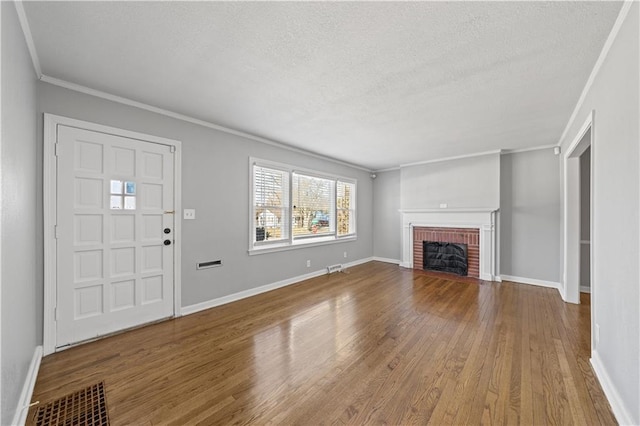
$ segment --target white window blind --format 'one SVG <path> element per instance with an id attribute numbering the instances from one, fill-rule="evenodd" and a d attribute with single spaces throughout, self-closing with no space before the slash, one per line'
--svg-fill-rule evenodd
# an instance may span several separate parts
<path id="1" fill-rule="evenodd" d="M 255 227 L 254 242 L 259 243 L 263 241 L 274 241 L 289 240 L 289 235 L 288 231 L 289 203 L 288 197 L 289 191 L 289 173 L 285 171 L 254 165 L 253 171 L 254 203 L 254 212 Z"/>

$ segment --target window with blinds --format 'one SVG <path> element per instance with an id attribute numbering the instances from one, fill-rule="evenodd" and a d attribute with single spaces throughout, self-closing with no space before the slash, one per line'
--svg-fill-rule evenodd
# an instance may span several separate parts
<path id="1" fill-rule="evenodd" d="M 254 165 L 253 172 L 254 226 L 255 230 L 253 242 L 258 243 L 266 241 L 280 241 L 289 239 L 289 228 L 287 224 L 289 213 L 289 173 L 285 171 L 281 170 Z"/>
<path id="2" fill-rule="evenodd" d="M 330 241 L 342 238 L 355 238 L 356 234 L 356 182 L 313 172 L 295 170 L 291 166 L 267 161 L 251 159 L 252 175 L 252 214 L 250 251 L 272 247 L 279 247 Z"/>

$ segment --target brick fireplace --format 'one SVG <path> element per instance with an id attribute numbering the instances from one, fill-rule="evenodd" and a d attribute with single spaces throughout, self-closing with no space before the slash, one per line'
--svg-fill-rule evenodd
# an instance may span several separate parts
<path id="1" fill-rule="evenodd" d="M 496 255 L 497 247 L 495 226 L 497 222 L 498 209 L 445 209 L 401 210 L 403 231 L 402 236 L 402 267 L 423 269 L 422 249 L 422 241 L 447 242 L 461 244 L 467 244 L 468 266 L 468 276 L 488 281 L 494 281 L 496 277 Z"/>
<path id="2" fill-rule="evenodd" d="M 480 269 L 479 264 L 479 246 L 480 240 L 478 228 L 459 228 L 437 227 L 423 227 L 417 226 L 413 228 L 413 269 L 423 269 L 423 241 L 440 242 L 467 244 L 467 249 L 468 271 L 467 276 L 477 278 L 479 278 Z"/>

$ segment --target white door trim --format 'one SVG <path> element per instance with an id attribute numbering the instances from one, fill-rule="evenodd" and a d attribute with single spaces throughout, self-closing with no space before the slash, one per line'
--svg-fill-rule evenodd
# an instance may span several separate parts
<path id="1" fill-rule="evenodd" d="M 44 118 L 43 159 L 43 193 L 44 227 L 44 282 L 43 343 L 44 355 L 54 353 L 56 346 L 56 322 L 55 318 L 56 298 L 56 281 L 57 255 L 56 250 L 55 227 L 57 222 L 56 211 L 57 187 L 57 168 L 55 151 L 57 138 L 57 125 L 63 125 L 123 137 L 175 147 L 174 194 L 175 217 L 174 270 L 174 317 L 181 316 L 181 210 L 181 156 L 182 146 L 180 141 L 159 137 L 98 124 L 45 113 Z"/>
<path id="2" fill-rule="evenodd" d="M 563 184 L 564 209 L 563 213 L 564 243 L 563 288 L 562 294 L 564 301 L 572 303 L 580 303 L 579 298 L 580 286 L 579 273 L 580 227 L 579 213 L 580 209 L 579 183 L 580 179 L 579 172 L 579 157 L 588 147 L 592 145 L 591 154 L 591 206 L 594 206 L 594 193 L 593 189 L 594 173 L 593 169 L 595 154 L 593 147 L 594 135 L 593 123 L 594 119 L 594 111 L 591 111 L 565 152 L 563 158 L 564 179 Z M 594 268 L 593 249 L 595 242 L 593 229 L 594 217 L 594 211 L 591 207 L 591 266 L 591 277 L 593 281 Z M 581 143 L 584 136 L 591 128 L 591 139 L 588 144 Z M 592 299 L 591 303 L 593 307 L 593 299 L 595 295 L 593 290 L 594 282 L 592 281 Z"/>

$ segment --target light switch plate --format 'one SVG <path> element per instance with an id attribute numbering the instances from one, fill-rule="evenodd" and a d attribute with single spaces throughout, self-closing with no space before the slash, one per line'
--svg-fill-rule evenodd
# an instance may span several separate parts
<path id="1" fill-rule="evenodd" d="M 184 209 L 183 212 L 183 218 L 186 220 L 194 220 L 195 218 L 195 209 Z"/>

